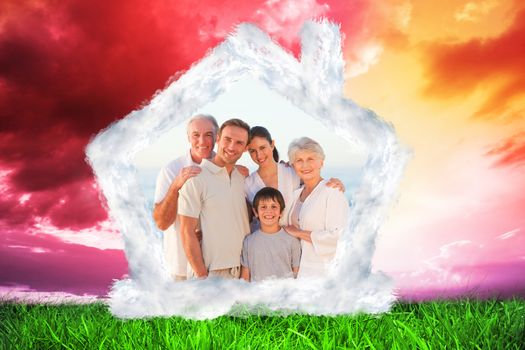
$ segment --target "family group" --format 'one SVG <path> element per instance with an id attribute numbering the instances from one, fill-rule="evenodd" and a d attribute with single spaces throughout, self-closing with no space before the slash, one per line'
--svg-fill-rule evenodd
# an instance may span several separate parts
<path id="1" fill-rule="evenodd" d="M 288 148 L 288 162 L 280 161 L 275 142 L 266 128 L 259 126 L 251 127 L 240 119 L 229 119 L 219 127 L 214 117 L 207 115 L 198 115 L 191 118 L 186 126 L 190 149 L 186 154 L 172 161 L 160 171 L 156 184 L 153 217 L 158 228 L 164 232 L 163 248 L 166 265 L 173 279 L 178 281 L 195 278 L 217 277 L 231 279 L 241 278 L 247 281 L 258 281 L 270 278 L 294 278 L 325 277 L 334 257 L 338 242 L 349 218 L 349 204 L 344 195 L 344 186 L 339 179 L 324 180 L 321 175 L 325 154 L 319 143 L 305 136 L 293 141 Z M 236 164 L 246 150 L 259 168 L 250 175 L 246 167 Z"/>

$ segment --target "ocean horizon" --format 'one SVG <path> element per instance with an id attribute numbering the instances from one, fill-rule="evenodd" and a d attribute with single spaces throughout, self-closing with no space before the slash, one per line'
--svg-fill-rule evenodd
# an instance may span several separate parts
<path id="1" fill-rule="evenodd" d="M 351 202 L 351 196 L 359 187 L 361 180 L 361 173 L 358 169 L 346 167 L 324 167 L 322 170 L 322 176 L 327 179 L 330 178 L 337 178 L 341 180 L 345 186 L 345 195 L 348 201 Z M 142 168 L 137 170 L 138 176 L 138 180 L 148 204 L 148 208 L 153 208 L 153 202 L 157 176 L 160 170 L 159 168 Z"/>

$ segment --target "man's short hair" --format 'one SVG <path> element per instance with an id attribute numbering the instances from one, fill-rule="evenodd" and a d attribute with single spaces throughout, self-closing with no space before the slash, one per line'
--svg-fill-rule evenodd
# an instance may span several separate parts
<path id="1" fill-rule="evenodd" d="M 230 119 L 224 122 L 220 127 L 218 135 L 220 136 L 224 128 L 228 126 L 234 126 L 239 127 L 245 130 L 246 130 L 248 138 L 247 145 L 250 141 L 250 126 L 245 122 L 239 119 L 233 118 L 235 119 Z"/>
<path id="2" fill-rule="evenodd" d="M 253 207 L 257 213 L 259 202 L 262 200 L 266 200 L 271 199 L 279 203 L 280 207 L 280 213 L 282 213 L 285 207 L 285 204 L 283 196 L 280 191 L 274 188 L 270 187 L 265 187 L 263 188 L 257 192 L 253 200 Z"/>
<path id="3" fill-rule="evenodd" d="M 187 124 L 187 133 L 191 132 L 190 131 L 190 126 L 194 121 L 199 120 L 205 120 L 211 122 L 213 127 L 213 133 L 214 139 L 217 134 L 219 128 L 218 124 L 216 120 L 213 116 L 206 114 L 198 114 L 190 118 Z"/>

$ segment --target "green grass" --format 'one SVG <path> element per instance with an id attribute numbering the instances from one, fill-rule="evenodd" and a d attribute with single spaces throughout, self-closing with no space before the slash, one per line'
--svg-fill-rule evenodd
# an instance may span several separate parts
<path id="1" fill-rule="evenodd" d="M 333 349 L 346 348 L 369 349 L 525 349 L 525 300 L 518 300 L 448 301 L 413 304 L 400 303 L 395 305 L 390 313 L 379 315 L 365 315 L 329 317 L 320 317 L 297 315 L 284 317 L 250 316 L 245 318 L 224 316 L 213 320 L 203 321 L 193 321 L 175 317 L 125 321 L 114 318 L 104 304 L 78 305 L 32 305 L 0 302 L 0 345 L 2 349 L 206 349 L 258 349 L 262 348 L 305 349 Z"/>

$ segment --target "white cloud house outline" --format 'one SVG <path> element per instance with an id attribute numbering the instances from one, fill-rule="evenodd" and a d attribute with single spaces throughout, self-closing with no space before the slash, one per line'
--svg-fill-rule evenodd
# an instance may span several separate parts
<path id="1" fill-rule="evenodd" d="M 180 315 L 196 319 L 211 318 L 241 310 L 300 312 L 315 314 L 334 314 L 387 311 L 394 299 L 391 280 L 380 273 L 371 273 L 371 263 L 377 232 L 385 216 L 387 207 L 396 193 L 409 153 L 398 141 L 393 126 L 343 96 L 344 70 L 339 26 L 326 20 L 305 23 L 301 34 L 302 48 L 300 61 L 271 40 L 269 36 L 254 25 L 246 23 L 238 26 L 235 32 L 161 92 L 157 93 L 147 105 L 106 128 L 91 141 L 86 151 L 99 185 L 107 200 L 110 215 L 114 219 L 124 238 L 125 250 L 129 265 L 130 278 L 115 282 L 110 295 L 110 308 L 115 315 L 126 318 L 165 315 Z M 280 95 L 356 147 L 369 153 L 359 190 L 353 195 L 350 222 L 338 245 L 334 270 L 322 281 L 277 280 L 251 284 L 240 281 L 209 280 L 180 283 L 172 282 L 161 269 L 161 241 L 155 237 L 156 228 L 137 179 L 133 159 L 136 154 L 172 128 L 188 119 L 201 107 L 213 101 L 239 80 L 248 77 L 253 78 Z"/>

